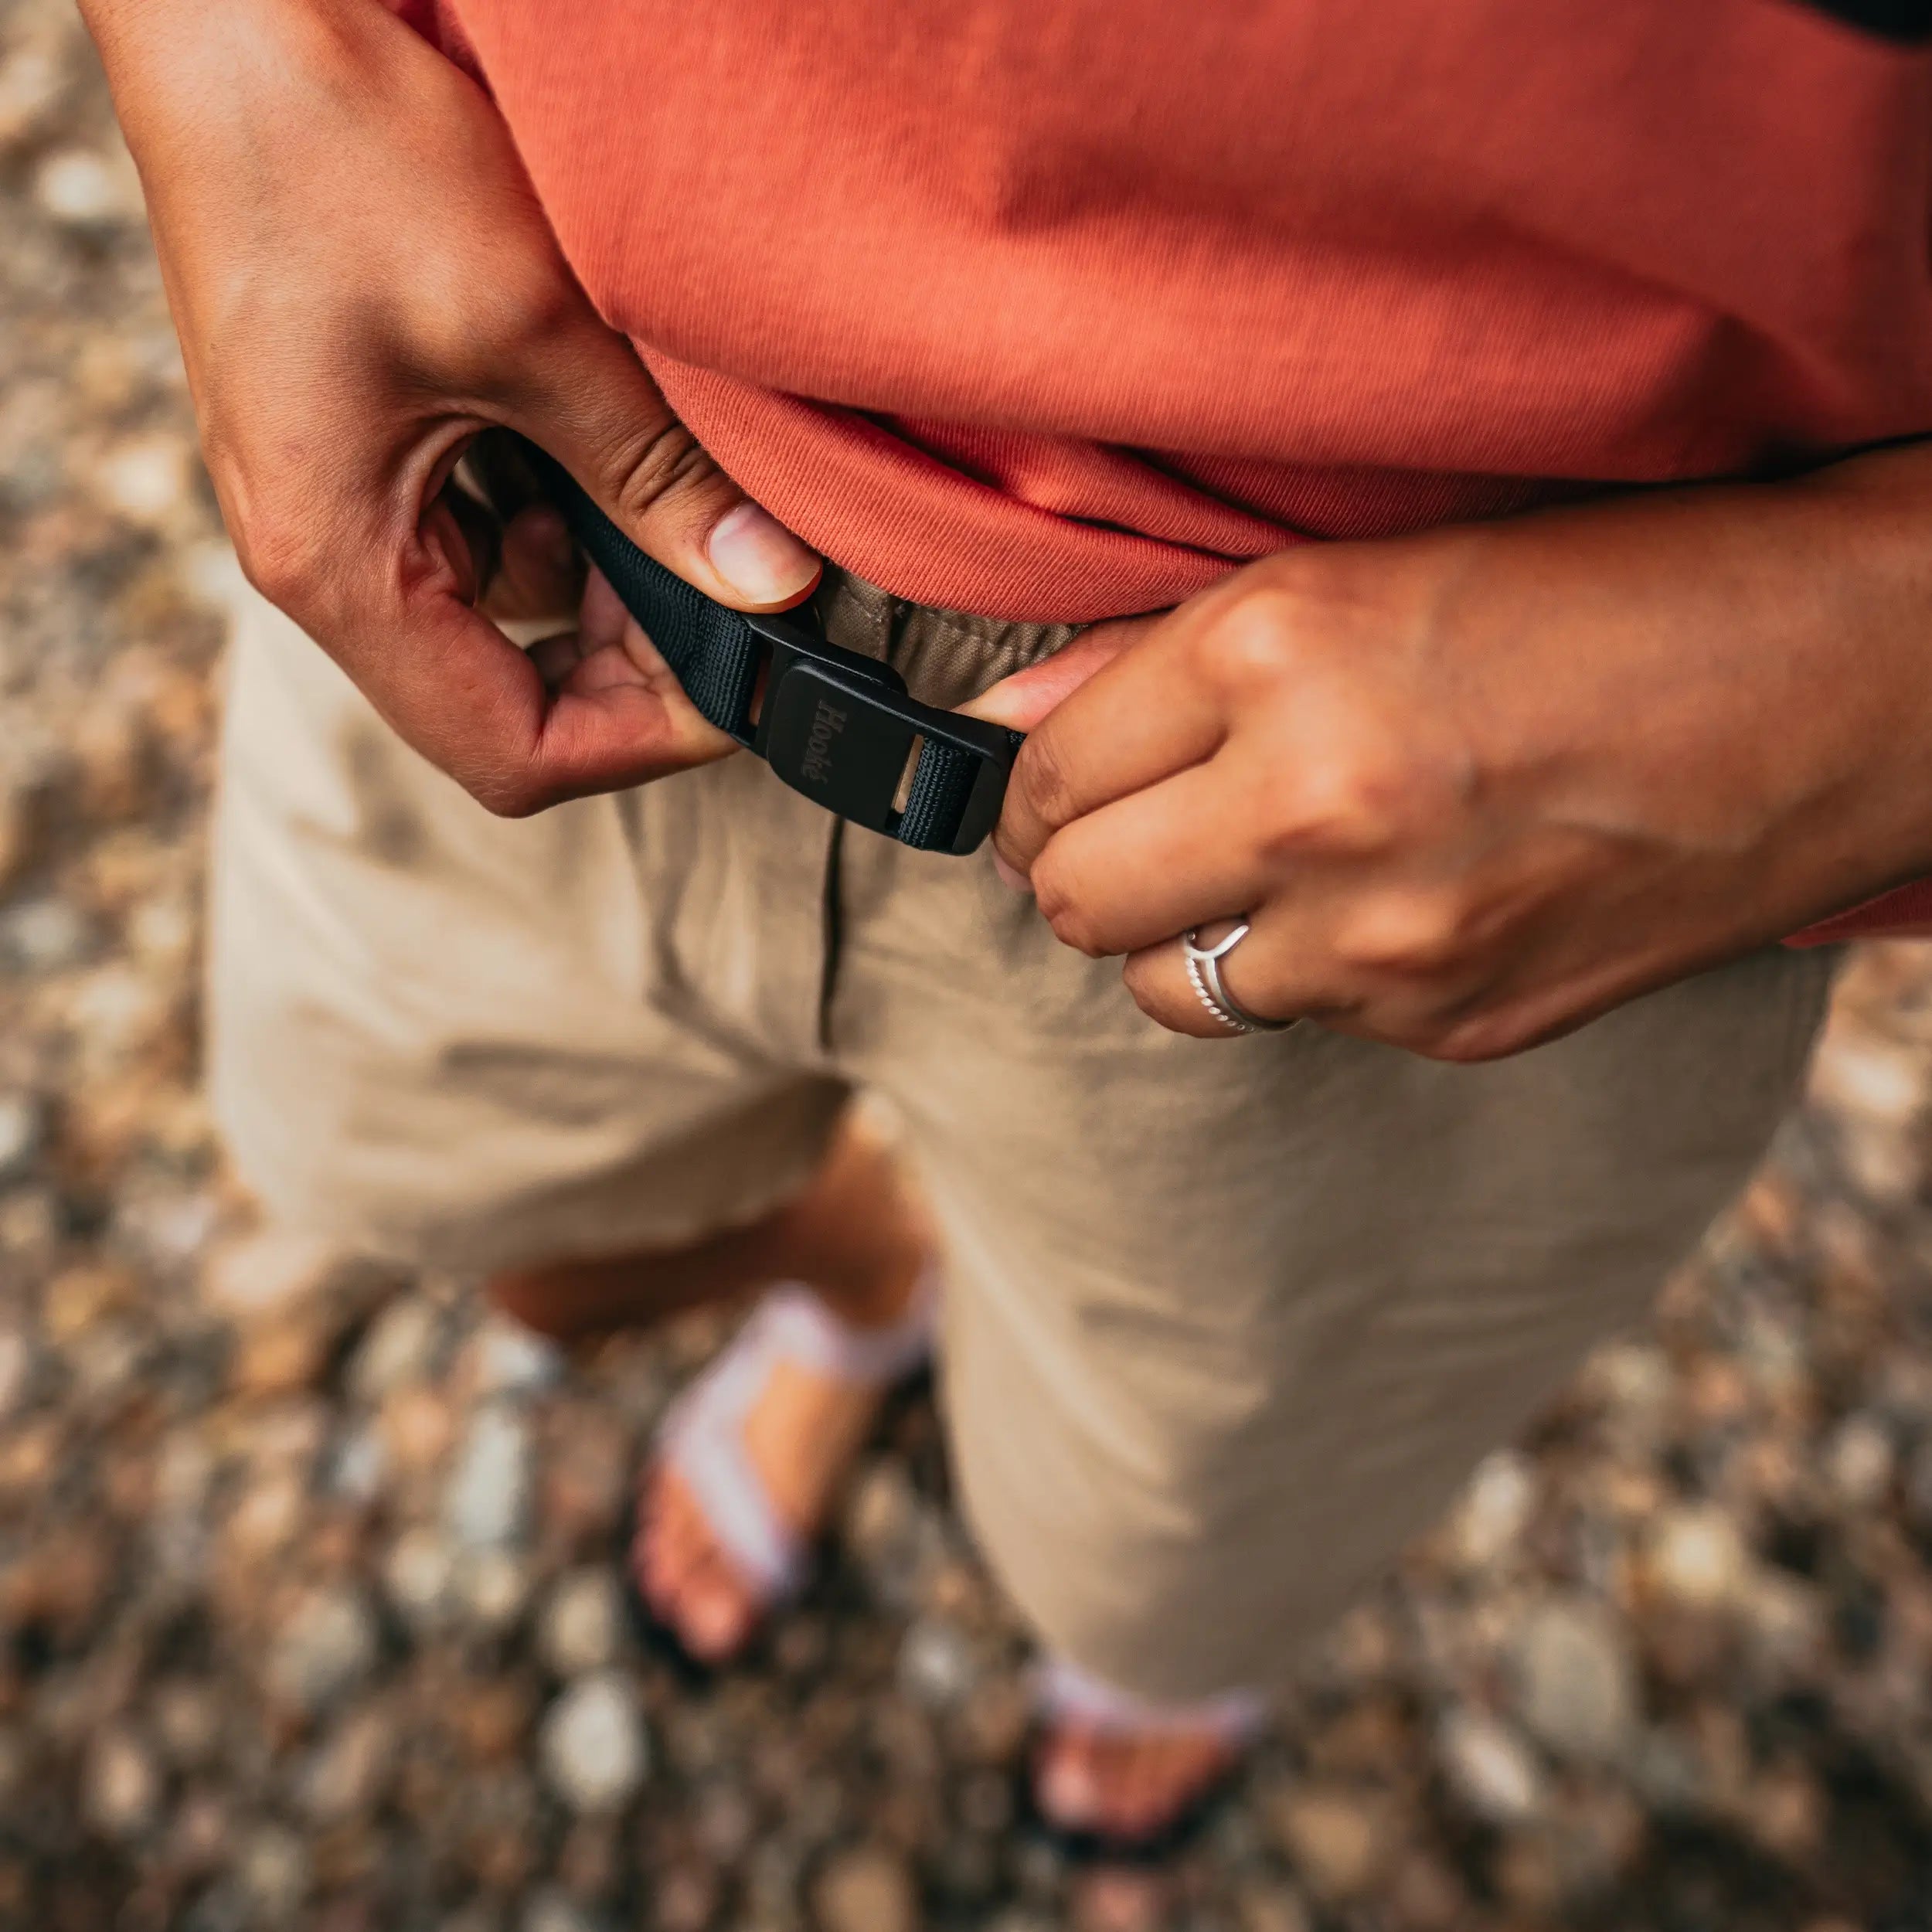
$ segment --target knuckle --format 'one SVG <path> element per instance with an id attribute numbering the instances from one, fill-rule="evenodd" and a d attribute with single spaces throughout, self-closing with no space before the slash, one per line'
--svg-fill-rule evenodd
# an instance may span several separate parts
<path id="1" fill-rule="evenodd" d="M 1312 849 L 1362 856 L 1389 851 L 1414 828 L 1427 822 L 1429 787 L 1397 746 L 1366 730 L 1302 757 L 1260 814 L 1262 846 L 1267 856 L 1275 862 L 1292 859 Z"/>
<path id="2" fill-rule="evenodd" d="M 582 327 L 586 319 L 584 298 L 560 265 L 546 257 L 530 257 L 519 250 L 519 258 L 495 283 L 494 328 L 476 332 L 515 352 L 540 355 L 566 335 Z"/>
<path id="3" fill-rule="evenodd" d="M 1130 956 L 1122 966 L 1122 979 L 1128 992 L 1144 1014 L 1165 1024 L 1171 1009 L 1170 995 L 1156 961 L 1144 954 Z"/>
<path id="4" fill-rule="evenodd" d="M 1029 736 L 1019 753 L 1014 768 L 1013 780 L 1022 804 L 1044 825 L 1056 829 L 1070 818 L 1073 791 L 1065 761 L 1052 733 L 1042 731 Z"/>
<path id="5" fill-rule="evenodd" d="M 1070 910 L 1049 920 L 1049 924 L 1063 944 L 1090 958 L 1103 958 L 1117 949 L 1106 944 L 1096 931 L 1090 921 L 1079 913 Z"/>
<path id="6" fill-rule="evenodd" d="M 583 299 L 560 264 L 519 250 L 492 264 L 492 274 L 465 291 L 462 300 L 416 304 L 410 319 L 412 359 L 426 381 L 457 391 L 493 396 L 521 383 L 529 370 L 543 368 L 561 352 L 565 342 L 586 321 Z"/>
<path id="7" fill-rule="evenodd" d="M 1412 1036 L 1396 1042 L 1423 1057 L 1448 1065 L 1477 1065 L 1507 1058 L 1535 1044 L 1535 1036 L 1528 1027 L 1508 1013 L 1477 1012 L 1433 1017 L 1415 1029 Z"/>
<path id="8" fill-rule="evenodd" d="M 310 604 L 326 574 L 328 550 L 315 522 L 274 509 L 251 509 L 235 515 L 230 535 L 246 580 L 271 603 L 295 614 Z"/>
<path id="9" fill-rule="evenodd" d="M 1103 957 L 1111 949 L 1104 945 L 1092 913 L 1058 867 L 1049 861 L 1036 862 L 1032 873 L 1036 905 L 1059 941 L 1073 949 L 1094 957 Z"/>
<path id="10" fill-rule="evenodd" d="M 1304 764 L 1295 787 L 1304 814 L 1334 832 L 1379 843 L 1390 826 L 1403 817 L 1410 793 L 1406 776 L 1396 761 L 1382 751 L 1359 741 L 1337 747 Z"/>
<path id="11" fill-rule="evenodd" d="M 533 816 L 549 801 L 546 789 L 529 772 L 495 767 L 468 774 L 463 781 L 465 790 L 492 815 L 508 821 Z"/>
<path id="12" fill-rule="evenodd" d="M 1296 655 L 1296 599 L 1276 587 L 1259 587 L 1243 597 L 1214 622 L 1203 626 L 1193 640 L 1199 671 L 1213 686 L 1230 694 L 1245 694 L 1280 679 L 1291 667 Z"/>
<path id="13" fill-rule="evenodd" d="M 614 465 L 612 495 L 621 518 L 642 521 L 655 507 L 713 474 L 711 461 L 692 433 L 676 417 L 667 417 L 662 423 L 640 433 L 619 450 Z"/>
<path id="14" fill-rule="evenodd" d="M 1389 971 L 1403 975 L 1431 975 L 1453 970 L 1464 956 L 1468 940 L 1468 924 L 1461 906 L 1446 893 L 1402 893 L 1387 896 L 1358 910 L 1342 924 L 1333 939 L 1334 951 L 1345 964 L 1358 968 Z"/>
<path id="15" fill-rule="evenodd" d="M 1131 955 L 1123 963 L 1122 978 L 1128 991 L 1145 1012 L 1155 1010 L 1149 1002 L 1158 999 L 1162 992 L 1162 976 L 1157 963 L 1149 954 L 1141 953 Z"/>

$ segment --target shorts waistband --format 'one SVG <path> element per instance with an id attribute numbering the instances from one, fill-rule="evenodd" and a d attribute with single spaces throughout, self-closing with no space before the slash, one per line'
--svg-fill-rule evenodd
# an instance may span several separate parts
<path id="1" fill-rule="evenodd" d="M 913 695 L 938 706 L 957 708 L 1000 679 L 1056 653 L 1086 628 L 1077 624 L 1021 622 L 924 606 L 896 597 L 852 573 L 830 565 L 813 601 L 831 641 L 891 664 L 903 675 Z"/>

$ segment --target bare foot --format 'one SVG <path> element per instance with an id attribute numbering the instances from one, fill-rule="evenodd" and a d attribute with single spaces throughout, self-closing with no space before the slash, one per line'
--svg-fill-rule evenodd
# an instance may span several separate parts
<path id="1" fill-rule="evenodd" d="M 801 1545 L 818 1535 L 890 1386 L 841 1379 L 781 1357 L 745 1417 L 743 1432 L 745 1454 L 777 1519 Z M 644 1475 L 631 1561 L 638 1589 L 653 1614 L 672 1630 L 690 1654 L 709 1664 L 723 1663 L 743 1648 L 770 1607 L 730 1559 L 679 1469 L 659 1460 Z"/>
<path id="2" fill-rule="evenodd" d="M 1155 1839 L 1182 1818 L 1236 1765 L 1243 1747 L 1223 1730 L 1208 1726 L 1198 1731 L 1165 1728 L 1140 1735 L 1068 1717 L 1058 1719 L 1038 1752 L 1033 1772 L 1036 1803 L 1043 1816 L 1063 1829 L 1126 1842 Z"/>

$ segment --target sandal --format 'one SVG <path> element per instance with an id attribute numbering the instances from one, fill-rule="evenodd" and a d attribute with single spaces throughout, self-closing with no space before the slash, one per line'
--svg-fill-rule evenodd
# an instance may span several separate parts
<path id="1" fill-rule="evenodd" d="M 917 1284 L 905 1315 L 889 1328 L 862 1328 L 842 1321 L 810 1289 L 794 1283 L 768 1290 L 734 1338 L 671 1406 L 657 1435 L 657 1464 L 677 1471 L 718 1549 L 758 1605 L 757 1627 L 801 1594 L 810 1577 L 811 1544 L 780 1517 L 745 1446 L 744 1423 L 779 1362 L 787 1362 L 831 1380 L 885 1393 L 923 1368 L 930 1359 L 937 1294 L 931 1270 Z M 690 1651 L 675 1628 L 651 1607 L 638 1583 L 636 1559 L 638 1518 L 634 1506 L 623 1563 L 628 1594 L 645 1635 L 689 1670 L 702 1675 L 718 1667 Z"/>
<path id="2" fill-rule="evenodd" d="M 1260 1693 L 1239 1689 L 1202 1699 L 1172 1703 L 1146 1699 L 1105 1682 L 1064 1659 L 1053 1658 L 1036 1666 L 1032 1682 L 1036 1743 L 1027 1758 L 1026 1799 L 1034 1827 L 1069 1857 L 1078 1861 L 1153 1862 L 1168 1857 L 1196 1836 L 1237 1779 L 1246 1753 L 1265 1728 L 1268 1706 Z M 1145 1830 L 1117 1830 L 1104 1825 L 1066 1822 L 1054 1815 L 1041 1787 L 1043 1762 L 1053 1730 L 1074 1726 L 1105 1738 L 1148 1740 L 1183 1732 L 1223 1747 L 1226 1761 L 1167 1817 Z"/>

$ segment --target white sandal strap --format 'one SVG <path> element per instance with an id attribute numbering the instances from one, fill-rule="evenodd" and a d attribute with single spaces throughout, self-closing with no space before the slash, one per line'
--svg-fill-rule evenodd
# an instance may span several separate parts
<path id="1" fill-rule="evenodd" d="M 886 1328 L 861 1328 L 841 1320 L 811 1290 L 788 1284 L 770 1291 L 753 1318 L 764 1328 L 776 1353 L 827 1378 L 854 1385 L 882 1386 L 898 1382 L 924 1364 L 931 1352 L 937 1290 L 930 1269 L 916 1283 L 906 1311 L 896 1322 Z"/>
<path id="2" fill-rule="evenodd" d="M 773 1509 L 770 1495 L 744 1448 L 745 1418 L 767 1380 L 772 1362 L 758 1337 L 747 1334 L 733 1342 L 682 1396 L 667 1417 L 660 1439 L 663 1459 L 682 1476 L 712 1536 L 733 1567 L 762 1600 L 775 1604 L 794 1594 L 803 1582 L 804 1559 L 798 1539 Z"/>
<path id="3" fill-rule="evenodd" d="M 794 1596 L 804 1582 L 806 1552 L 797 1535 L 778 1515 L 744 1445 L 744 1422 L 779 1361 L 791 1361 L 835 1379 L 872 1386 L 888 1386 L 923 1364 L 930 1353 L 937 1288 L 930 1272 L 920 1281 L 906 1315 L 889 1328 L 867 1331 L 841 1321 L 809 1289 L 789 1283 L 770 1290 L 735 1338 L 672 1406 L 660 1432 L 660 1454 L 682 1477 L 720 1550 L 768 1607 Z"/>
<path id="4" fill-rule="evenodd" d="M 1239 1689 L 1202 1699 L 1172 1702 L 1148 1699 L 1110 1684 L 1063 1658 L 1052 1656 L 1036 1665 L 1032 1677 L 1035 1706 L 1044 1717 L 1077 1721 L 1111 1736 L 1162 1736 L 1176 1733 L 1209 1733 L 1237 1747 L 1249 1742 L 1263 1729 L 1267 1714 L 1267 1699 L 1258 1692 Z"/>

